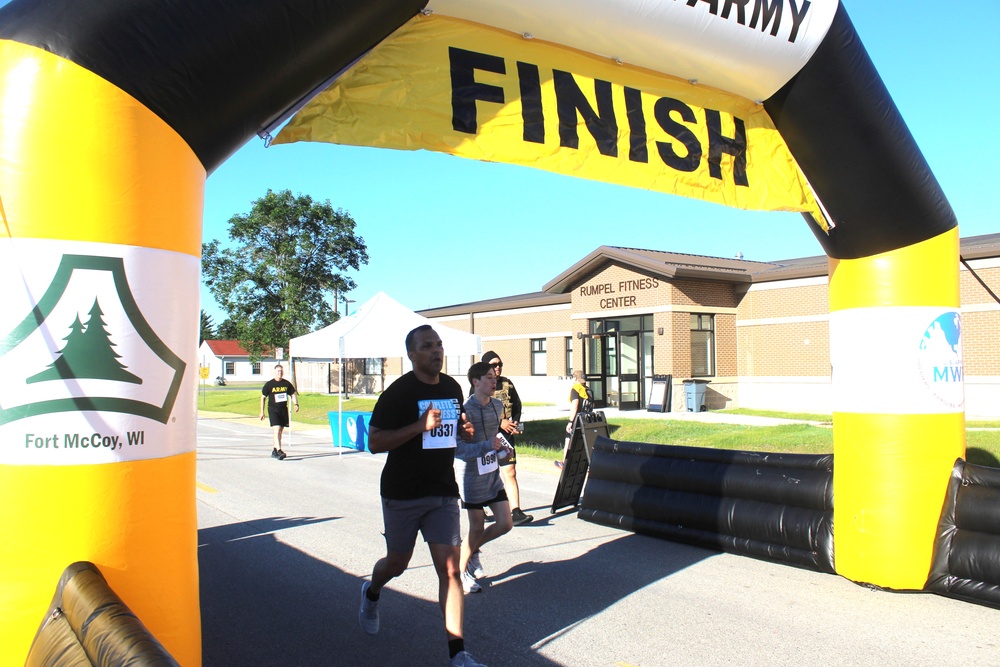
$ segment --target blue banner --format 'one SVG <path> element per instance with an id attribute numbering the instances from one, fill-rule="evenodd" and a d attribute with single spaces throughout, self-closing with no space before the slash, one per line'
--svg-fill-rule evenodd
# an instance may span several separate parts
<path id="1" fill-rule="evenodd" d="M 330 411 L 328 415 L 332 433 L 334 446 L 356 449 L 360 451 L 368 451 L 368 424 L 372 412 L 365 412 L 345 411 L 341 413 Z"/>

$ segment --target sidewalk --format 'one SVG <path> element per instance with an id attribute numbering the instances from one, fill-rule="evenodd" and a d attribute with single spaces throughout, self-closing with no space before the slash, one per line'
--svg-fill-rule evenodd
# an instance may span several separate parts
<path id="1" fill-rule="evenodd" d="M 265 420 L 261 420 L 257 417 L 225 412 L 217 412 L 198 409 L 197 415 L 199 420 L 204 419 L 210 419 L 261 427 L 262 428 L 270 429 L 269 421 Z M 321 430 L 329 434 L 331 433 L 329 424 L 308 424 L 297 422 L 293 414 L 290 424 L 290 429 L 296 432 L 313 431 L 317 431 Z"/>

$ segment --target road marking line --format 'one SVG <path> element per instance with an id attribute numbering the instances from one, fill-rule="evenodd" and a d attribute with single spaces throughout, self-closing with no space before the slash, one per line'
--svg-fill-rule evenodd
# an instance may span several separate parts
<path id="1" fill-rule="evenodd" d="M 199 489 L 209 493 L 217 493 L 219 491 L 203 483 L 196 481 L 196 487 Z"/>

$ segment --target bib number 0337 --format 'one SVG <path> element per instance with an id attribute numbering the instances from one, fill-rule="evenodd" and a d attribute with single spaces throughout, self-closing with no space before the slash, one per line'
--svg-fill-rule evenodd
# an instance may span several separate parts
<path id="1" fill-rule="evenodd" d="M 431 436 L 436 438 L 441 437 L 452 437 L 455 432 L 455 425 L 452 423 L 445 423 L 431 429 L 430 432 Z"/>

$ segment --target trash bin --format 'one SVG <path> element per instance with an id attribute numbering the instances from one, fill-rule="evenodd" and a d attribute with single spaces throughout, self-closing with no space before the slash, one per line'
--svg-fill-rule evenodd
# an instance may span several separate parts
<path id="1" fill-rule="evenodd" d="M 685 390 L 686 405 L 688 412 L 703 412 L 708 410 L 705 405 L 706 385 L 711 381 L 698 379 L 689 379 L 683 381 Z"/>

